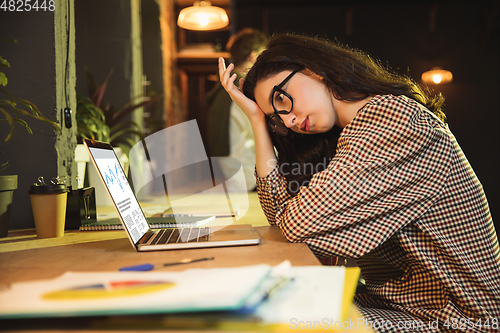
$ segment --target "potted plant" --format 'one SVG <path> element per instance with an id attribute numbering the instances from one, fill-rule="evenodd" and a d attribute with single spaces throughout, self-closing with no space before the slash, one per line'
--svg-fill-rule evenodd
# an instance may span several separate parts
<path id="1" fill-rule="evenodd" d="M 0 116 L 1 114 L 0 122 L 5 123 L 8 127 L 8 132 L 6 136 L 2 138 L 4 142 L 8 142 L 14 134 L 15 128 L 20 126 L 24 128 L 28 133 L 33 134 L 33 133 L 27 122 L 19 116 L 25 116 L 49 123 L 54 126 L 58 133 L 61 131 L 57 124 L 43 116 L 37 107 L 32 103 L 26 100 L 14 96 L 4 88 L 9 83 L 6 74 L 2 71 L 0 74 Z M 10 212 L 13 196 L 13 192 L 17 187 L 17 175 L 0 175 L 0 237 L 6 237 L 8 232 L 8 227 L 10 216 Z M 0 64 L 1 70 L 11 67 L 9 62 L 0 56 Z M 4 171 L 8 166 L 10 162 L 0 162 L 0 173 Z M 14 39 L 12 42 L 17 43 Z"/>
<path id="2" fill-rule="evenodd" d="M 104 101 L 104 97 L 112 71 L 108 75 L 102 84 L 98 84 L 89 71 L 85 68 L 88 82 L 88 97 L 77 93 L 77 113 L 76 117 L 78 128 L 77 132 L 79 139 L 84 138 L 89 138 L 101 141 L 108 142 L 115 147 L 120 147 L 127 156 L 133 145 L 137 142 L 137 138 L 142 139 L 143 135 L 141 127 L 135 122 L 130 120 L 129 117 L 135 110 L 142 107 L 146 107 L 157 101 L 161 96 L 153 92 L 136 96 L 120 108 L 118 108 Z"/>

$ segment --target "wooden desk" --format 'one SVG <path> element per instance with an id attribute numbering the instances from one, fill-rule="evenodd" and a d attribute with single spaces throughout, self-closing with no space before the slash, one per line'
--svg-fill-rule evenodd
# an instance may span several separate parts
<path id="1" fill-rule="evenodd" d="M 70 238 L 73 244 L 59 245 L 60 240 L 56 238 L 48 239 L 36 239 L 34 229 L 9 232 L 9 237 L 0 240 L 0 287 L 9 283 L 57 277 L 67 271 L 78 271 L 82 272 L 97 271 L 116 271 L 121 267 L 145 263 L 162 263 L 189 258 L 214 257 L 215 260 L 169 267 L 164 270 L 183 270 L 187 268 L 232 267 L 259 264 L 277 265 L 288 258 L 293 266 L 314 265 L 320 265 L 318 260 L 304 243 L 290 243 L 286 241 L 277 227 L 266 227 L 256 227 L 257 232 L 261 235 L 262 241 L 261 245 L 224 248 L 191 249 L 187 250 L 144 252 L 136 252 L 130 243 L 124 231 L 104 231 L 92 232 L 68 231 L 63 238 Z M 26 242 L 32 242 L 31 249 L 12 251 L 7 250 L 8 243 L 18 237 L 26 237 Z M 104 240 L 94 240 L 98 233 Z M 42 247 L 34 246 L 36 242 L 44 243 Z M 55 246 L 48 246 L 51 240 Z M 16 242 L 24 242 L 22 238 Z M 93 240 L 88 243 L 87 239 Z"/>
<path id="2" fill-rule="evenodd" d="M 37 239 L 34 229 L 11 231 L 8 237 L 0 239 L 0 289 L 11 283 L 25 281 L 54 278 L 68 271 L 80 272 L 103 271 L 117 271 L 120 267 L 146 263 L 162 263 L 189 258 L 214 257 L 214 260 L 164 268 L 166 270 L 182 270 L 190 268 L 233 267 L 265 263 L 271 265 L 276 265 L 287 259 L 295 266 L 312 265 L 320 265 L 319 261 L 304 243 L 287 243 L 278 227 L 261 226 L 255 228 L 262 238 L 261 245 L 232 247 L 149 252 L 136 252 L 130 243 L 124 231 L 107 231 L 91 232 L 67 231 L 64 237 L 48 239 Z M 146 330 L 166 330 L 172 328 L 172 322 L 183 316 L 146 316 L 71 318 L 19 320 L 7 320 L 0 324 L 0 329 L 18 332 L 27 331 L 64 331 L 73 330 L 112 331 L 142 332 Z M 359 312 L 353 307 L 350 314 L 350 319 L 355 322 L 360 316 Z M 196 320 L 190 317 L 191 329 L 196 328 Z M 362 327 L 354 332 L 365 332 Z"/>

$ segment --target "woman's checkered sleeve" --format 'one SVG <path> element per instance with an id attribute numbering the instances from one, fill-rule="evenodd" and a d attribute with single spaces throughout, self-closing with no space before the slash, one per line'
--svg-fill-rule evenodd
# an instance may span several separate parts
<path id="1" fill-rule="evenodd" d="M 275 219 L 277 212 L 283 209 L 283 205 L 287 202 L 290 196 L 286 190 L 287 183 L 284 177 L 278 172 L 280 171 L 277 165 L 270 174 L 265 177 L 257 177 L 257 190 L 262 208 L 268 220 L 271 225 L 276 225 L 276 219 Z"/>
<path id="2" fill-rule="evenodd" d="M 302 186 L 298 195 L 292 198 L 286 194 L 286 184 L 276 168 L 268 177 L 259 180 L 259 190 L 262 206 L 270 223 L 278 225 L 287 239 L 292 242 L 305 242 L 319 256 L 335 255 L 357 258 L 369 252 L 384 242 L 400 229 L 426 211 L 437 198 L 445 181 L 449 170 L 451 151 L 450 139 L 442 129 L 442 124 L 427 111 L 421 110 L 416 103 L 393 97 L 368 105 L 343 131 L 338 143 L 337 154 L 325 170 L 314 175 L 308 186 Z"/>

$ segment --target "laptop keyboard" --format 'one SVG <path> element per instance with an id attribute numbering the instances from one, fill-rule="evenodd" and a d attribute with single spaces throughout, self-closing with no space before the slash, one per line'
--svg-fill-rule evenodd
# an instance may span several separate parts
<path id="1" fill-rule="evenodd" d="M 194 227 L 192 228 L 167 228 L 159 230 L 154 236 L 154 240 L 150 243 L 154 245 L 159 244 L 179 243 L 192 242 L 204 242 L 209 241 L 210 227 Z"/>

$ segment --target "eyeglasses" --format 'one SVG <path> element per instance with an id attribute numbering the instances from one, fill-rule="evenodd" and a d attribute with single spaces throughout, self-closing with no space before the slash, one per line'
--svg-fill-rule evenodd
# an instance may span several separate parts
<path id="1" fill-rule="evenodd" d="M 270 117 L 268 124 L 269 129 L 273 132 L 279 135 L 284 136 L 288 135 L 288 129 L 279 115 L 285 115 L 291 113 L 293 106 L 293 98 L 285 91 L 281 88 L 300 70 L 296 70 L 291 73 L 278 85 L 273 87 L 271 95 L 271 104 L 273 108 L 274 112 Z"/>

